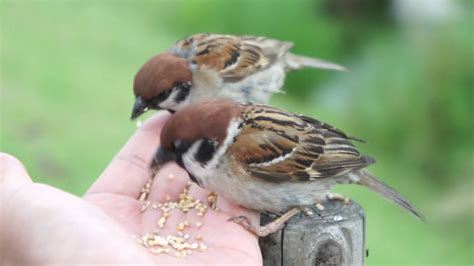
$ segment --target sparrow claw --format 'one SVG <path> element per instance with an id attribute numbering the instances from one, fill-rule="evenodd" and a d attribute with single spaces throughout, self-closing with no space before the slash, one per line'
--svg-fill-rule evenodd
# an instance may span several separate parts
<path id="1" fill-rule="evenodd" d="M 301 211 L 303 211 L 306 215 L 310 216 L 314 215 L 314 213 L 312 209 L 310 207 L 306 206 L 302 206 L 301 208 L 300 206 Z"/>
<path id="2" fill-rule="evenodd" d="M 314 205 L 316 208 L 317 209 L 320 211 L 322 211 L 326 208 L 319 202 L 318 202 Z"/>
<path id="3" fill-rule="evenodd" d="M 252 225 L 250 221 L 247 217 L 243 216 L 235 216 L 237 217 L 233 217 L 228 220 L 238 224 L 244 228 L 246 230 L 252 233 L 258 237 L 264 237 L 270 234 L 279 230 L 280 230 L 284 223 L 280 224 L 275 224 L 278 219 L 264 226 L 258 226 Z"/>
<path id="4" fill-rule="evenodd" d="M 243 216 L 238 216 L 230 218 L 228 221 L 232 221 L 240 225 L 245 229 L 250 232 L 259 237 L 264 237 L 270 234 L 278 231 L 283 228 L 285 222 L 295 215 L 303 211 L 299 208 L 293 208 L 283 215 L 275 220 L 269 223 L 264 226 L 257 226 L 253 225 L 247 217 Z"/>
<path id="5" fill-rule="evenodd" d="M 335 193 L 328 193 L 326 196 L 328 200 L 332 200 L 341 201 L 345 204 L 350 204 L 351 202 L 351 200 L 343 195 Z"/>
<path id="6" fill-rule="evenodd" d="M 229 218 L 228 221 L 230 221 L 240 225 L 241 226 L 245 229 L 251 231 L 251 228 L 252 226 L 249 219 L 247 217 L 243 216 L 234 216 L 236 217 Z"/>

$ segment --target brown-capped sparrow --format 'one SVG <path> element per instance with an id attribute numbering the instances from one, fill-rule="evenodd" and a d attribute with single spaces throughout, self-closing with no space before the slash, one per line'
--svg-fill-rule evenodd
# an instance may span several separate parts
<path id="1" fill-rule="evenodd" d="M 284 222 L 304 207 L 318 203 L 326 198 L 331 187 L 336 184 L 358 184 L 369 188 L 421 218 L 421 216 L 410 203 L 394 190 L 380 181 L 365 168 L 376 161 L 371 158 L 361 154 L 351 142 L 356 139 L 329 125 L 312 118 L 288 112 L 267 105 L 240 104 L 227 100 L 210 100 L 190 105 L 178 111 L 166 122 L 161 133 L 161 145 L 156 154 L 152 167 L 158 167 L 168 161 L 175 161 L 187 170 L 193 181 L 227 199 L 247 208 L 263 212 L 283 215 L 271 223 L 262 227 L 250 224 L 245 217 L 237 217 L 233 219 L 257 235 L 264 236 L 280 229 Z"/>
<path id="2" fill-rule="evenodd" d="M 135 100 L 131 117 L 133 119 L 150 109 L 166 109 L 173 112 L 189 104 L 208 99 L 222 98 L 245 103 L 266 103 L 271 95 L 279 91 L 283 85 L 286 72 L 307 67 L 336 70 L 346 70 L 342 66 L 314 58 L 296 55 L 289 52 L 292 43 L 263 37 L 210 34 L 197 34 L 179 41 L 168 52 L 157 55 L 144 64 L 135 76 L 133 88 L 135 96 Z"/>

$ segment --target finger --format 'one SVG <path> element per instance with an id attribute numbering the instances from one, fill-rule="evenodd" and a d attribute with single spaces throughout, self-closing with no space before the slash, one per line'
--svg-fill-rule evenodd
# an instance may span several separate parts
<path id="1" fill-rule="evenodd" d="M 171 200 L 176 202 L 179 198 L 179 194 L 183 192 L 187 184 L 190 180 L 186 171 L 181 168 L 175 163 L 167 163 L 160 169 L 154 179 L 148 198 L 151 202 L 162 202 Z"/>
<path id="2" fill-rule="evenodd" d="M 110 193 L 123 195 L 137 198 L 146 182 L 150 178 L 152 173 L 149 167 L 153 156 L 159 145 L 161 129 L 170 115 L 168 112 L 163 111 L 155 115 L 146 121 L 135 133 L 116 156 L 102 174 L 91 187 L 86 194 L 95 193 Z"/>
<path id="3" fill-rule="evenodd" d="M 167 216 L 163 219 L 164 212 L 161 208 L 165 208 L 166 204 L 170 202 L 179 202 L 179 196 L 185 189 L 189 180 L 187 173 L 184 170 L 174 163 L 168 163 L 162 166 L 154 178 L 148 198 L 151 208 L 147 208 L 142 218 L 145 228 L 152 230 L 158 228 L 162 233 L 175 234 L 178 224 L 183 221 L 184 214 L 179 208 L 173 208 L 167 211 Z M 159 224 L 160 219 L 164 221 L 160 226 Z"/>
<path id="4" fill-rule="evenodd" d="M 0 189 L 7 189 L 11 191 L 17 189 L 25 184 L 32 183 L 32 181 L 25 168 L 19 160 L 12 156 L 8 154 L 4 153 L 0 153 Z"/>

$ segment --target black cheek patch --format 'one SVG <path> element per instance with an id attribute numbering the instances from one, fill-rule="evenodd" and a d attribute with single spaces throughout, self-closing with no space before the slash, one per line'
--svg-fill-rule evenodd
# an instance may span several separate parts
<path id="1" fill-rule="evenodd" d="M 207 164 L 212 158 L 217 148 L 215 142 L 211 140 L 204 140 L 201 144 L 195 156 L 196 161 L 203 165 Z"/>
<path id="2" fill-rule="evenodd" d="M 178 92 L 175 97 L 175 99 L 174 99 L 176 103 L 179 103 L 185 100 L 188 96 L 190 92 L 190 89 L 191 87 L 189 83 L 181 83 L 176 86 L 176 90 L 178 90 Z"/>
<path id="3" fill-rule="evenodd" d="M 177 154 L 177 159 L 176 161 L 177 163 L 181 168 L 186 169 L 186 167 L 184 165 L 182 158 L 182 154 Z M 200 185 L 198 181 L 191 173 L 187 172 L 189 177 L 190 177 L 191 181 L 193 181 L 193 182 L 198 184 L 199 185 Z"/>
<path id="4" fill-rule="evenodd" d="M 181 153 L 177 153 L 177 158 L 176 163 L 181 167 L 184 169 L 186 169 L 183 162 L 182 155 Z"/>

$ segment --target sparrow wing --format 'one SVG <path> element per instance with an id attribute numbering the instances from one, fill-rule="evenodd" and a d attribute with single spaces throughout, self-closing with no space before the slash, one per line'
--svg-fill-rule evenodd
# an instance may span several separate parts
<path id="1" fill-rule="evenodd" d="M 173 53 L 186 59 L 198 66 L 207 66 L 217 71 L 222 79 L 227 82 L 237 82 L 248 76 L 253 74 L 272 65 L 285 55 L 292 46 L 292 43 L 280 41 L 263 37 L 249 36 L 240 36 L 209 34 L 196 34 L 178 42 L 170 49 Z"/>
<path id="2" fill-rule="evenodd" d="M 270 182 L 308 181 L 341 175 L 366 166 L 374 162 L 371 158 L 362 156 L 342 131 L 334 129 L 321 122 L 315 123 L 304 119 L 298 115 L 284 112 L 268 106 L 259 105 L 255 106 L 246 106 L 242 105 L 244 109 L 243 113 L 245 117 L 243 127 L 235 142 L 229 149 L 229 154 L 254 176 Z"/>

